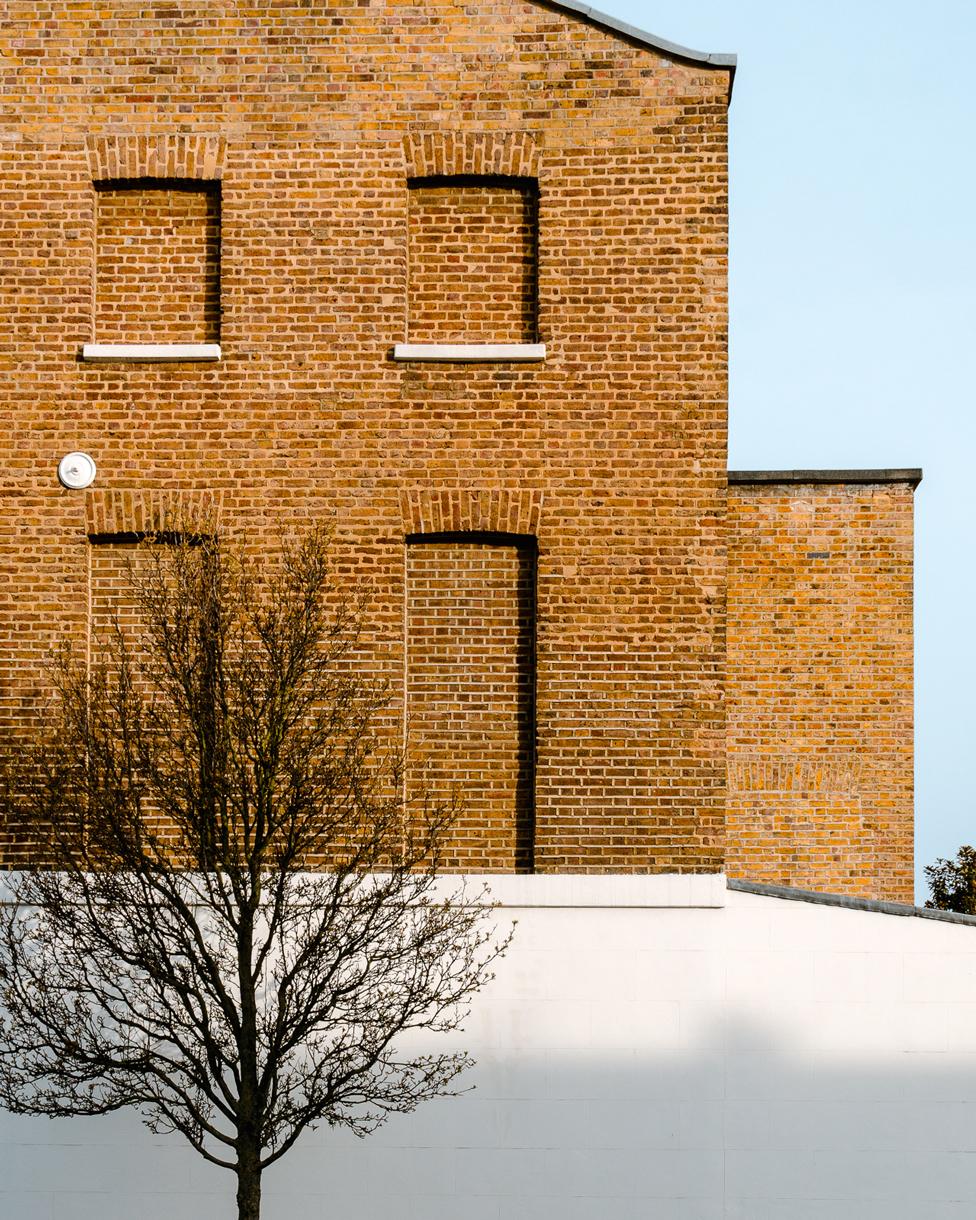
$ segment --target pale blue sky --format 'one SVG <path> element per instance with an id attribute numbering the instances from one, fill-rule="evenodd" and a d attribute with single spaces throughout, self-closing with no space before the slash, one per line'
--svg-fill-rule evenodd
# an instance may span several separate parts
<path id="1" fill-rule="evenodd" d="M 731 110 L 731 385 L 730 464 L 734 468 L 923 466 L 925 476 L 916 498 L 916 855 L 919 900 L 925 895 L 922 866 L 976 838 L 976 633 L 973 629 L 976 604 L 976 402 L 971 371 L 976 273 L 976 95 L 972 57 L 976 41 L 976 4 L 971 0 L 794 3 L 772 0 L 596 0 L 594 6 L 663 38 L 703 51 L 738 53 L 739 63 Z"/>

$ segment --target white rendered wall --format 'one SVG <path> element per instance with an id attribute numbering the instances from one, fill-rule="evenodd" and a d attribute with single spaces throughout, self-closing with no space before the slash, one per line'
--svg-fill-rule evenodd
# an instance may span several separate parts
<path id="1" fill-rule="evenodd" d="M 640 894 L 629 892 L 618 906 L 509 908 L 498 917 L 519 919 L 516 945 L 458 1041 L 478 1057 L 470 1095 L 430 1104 L 362 1142 L 325 1130 L 309 1136 L 265 1178 L 266 1220 L 727 1220 L 959 1220 L 976 1215 L 976 928 L 728 892 L 724 908 L 635 906 Z M 201 1161 L 176 1139 L 155 1139 L 130 1116 L 51 1122 L 0 1115 L 0 1217 L 22 1220 L 234 1220 L 233 1178 Z M 593 878 L 597 901 L 616 901 L 611 894 Z"/>

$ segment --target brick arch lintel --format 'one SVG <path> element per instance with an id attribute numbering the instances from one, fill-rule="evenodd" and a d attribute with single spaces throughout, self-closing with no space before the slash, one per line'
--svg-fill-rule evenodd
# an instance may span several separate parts
<path id="1" fill-rule="evenodd" d="M 536 490 L 467 488 L 463 489 L 410 489 L 401 493 L 400 504 L 404 535 L 455 533 L 491 533 L 538 536 L 543 502 L 543 492 Z"/>
<path id="2" fill-rule="evenodd" d="M 453 176 L 457 175 L 523 177 L 539 178 L 541 168 L 540 150 L 535 136 L 529 132 L 482 132 L 478 133 L 444 132 L 409 133 L 403 140 L 407 177 Z"/>
<path id="3" fill-rule="evenodd" d="M 776 756 L 732 756 L 727 765 L 729 790 L 731 794 L 807 794 L 818 792 L 858 794 L 864 785 L 864 765 L 855 755 L 822 757 Z"/>
<path id="4" fill-rule="evenodd" d="M 179 489 L 99 489 L 87 493 L 85 505 L 86 515 L 86 530 L 90 538 L 125 536 L 141 536 L 164 533 L 183 534 L 213 534 L 218 530 L 221 508 L 220 494 L 205 490 Z"/>
<path id="5" fill-rule="evenodd" d="M 187 135 L 172 133 L 161 135 L 137 135 L 119 134 L 88 137 L 86 147 L 92 181 L 147 178 L 218 180 L 223 177 L 226 152 L 226 138 L 217 134 Z"/>

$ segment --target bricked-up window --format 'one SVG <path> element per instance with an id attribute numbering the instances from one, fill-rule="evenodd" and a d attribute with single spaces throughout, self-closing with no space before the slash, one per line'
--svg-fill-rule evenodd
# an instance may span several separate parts
<path id="1" fill-rule="evenodd" d="M 450 869 L 482 871 L 530 871 L 533 863 L 534 807 L 535 541 L 509 535 L 418 535 L 408 540 L 406 618 L 407 650 L 406 696 L 411 790 L 415 794 L 423 783 L 434 798 L 446 799 L 455 790 L 463 805 L 445 862 Z"/>
<path id="2" fill-rule="evenodd" d="M 110 679 L 114 676 L 119 632 L 124 636 L 127 653 L 133 665 L 134 690 L 143 699 L 150 715 L 157 690 L 150 675 L 161 659 L 149 642 L 146 612 L 138 591 L 139 584 L 159 571 L 155 566 L 160 557 L 158 548 L 183 543 L 187 536 L 174 533 L 89 534 L 89 591 L 88 653 L 90 667 L 105 666 Z M 162 841 L 173 837 L 174 829 L 158 806 L 144 799 L 140 810 L 145 822 Z M 155 717 L 152 727 L 159 733 L 167 732 L 166 718 Z"/>
<path id="3" fill-rule="evenodd" d="M 153 545 L 168 545 L 173 536 L 148 537 L 142 534 L 127 534 L 89 535 L 90 591 L 89 640 L 91 661 L 98 663 L 109 659 L 118 628 L 122 631 L 134 656 L 141 656 L 140 644 L 144 631 L 144 619 L 136 592 L 137 582 L 150 572 Z"/>
<path id="4" fill-rule="evenodd" d="M 131 656 L 142 665 L 153 655 L 146 652 L 148 631 L 143 598 L 145 582 L 156 583 L 161 576 L 169 589 L 176 591 L 176 576 L 167 562 L 166 547 L 203 544 L 205 538 L 203 533 L 167 531 L 129 531 L 118 533 L 89 533 L 89 655 L 92 663 L 111 662 L 119 629 L 124 636 Z"/>
<path id="5" fill-rule="evenodd" d="M 449 176 L 409 179 L 409 272 L 408 337 L 413 342 L 462 343 L 534 343 L 537 339 L 537 185 L 532 178 Z"/>
<path id="6" fill-rule="evenodd" d="M 96 183 L 97 217 L 95 305 L 95 339 L 100 343 L 217 343 L 220 335 L 220 194 L 217 182 L 144 178 Z"/>

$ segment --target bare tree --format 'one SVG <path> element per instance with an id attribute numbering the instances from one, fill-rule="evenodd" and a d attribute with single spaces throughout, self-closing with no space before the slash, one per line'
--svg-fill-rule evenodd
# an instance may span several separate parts
<path id="1" fill-rule="evenodd" d="M 283 552 L 269 575 L 206 536 L 140 547 L 134 617 L 120 623 L 96 665 L 59 664 L 51 724 L 8 783 L 7 812 L 34 827 L 43 866 L 10 876 L 11 897 L 0 920 L 0 1101 L 14 1112 L 55 1116 L 100 1114 L 133 1105 L 153 1131 L 179 1131 L 205 1159 L 236 1172 L 239 1220 L 258 1220 L 263 1170 L 286 1153 L 304 1130 L 322 1122 L 365 1135 L 390 1115 L 447 1092 L 469 1061 L 464 1053 L 428 1054 L 398 1050 L 401 1034 L 455 1029 L 508 941 L 494 939 L 483 894 L 445 893 L 435 875 L 450 810 L 404 807 L 398 753 L 384 746 L 374 727 L 384 696 L 356 675 L 353 653 L 357 612 L 332 586 L 326 540 L 317 533 Z"/>

